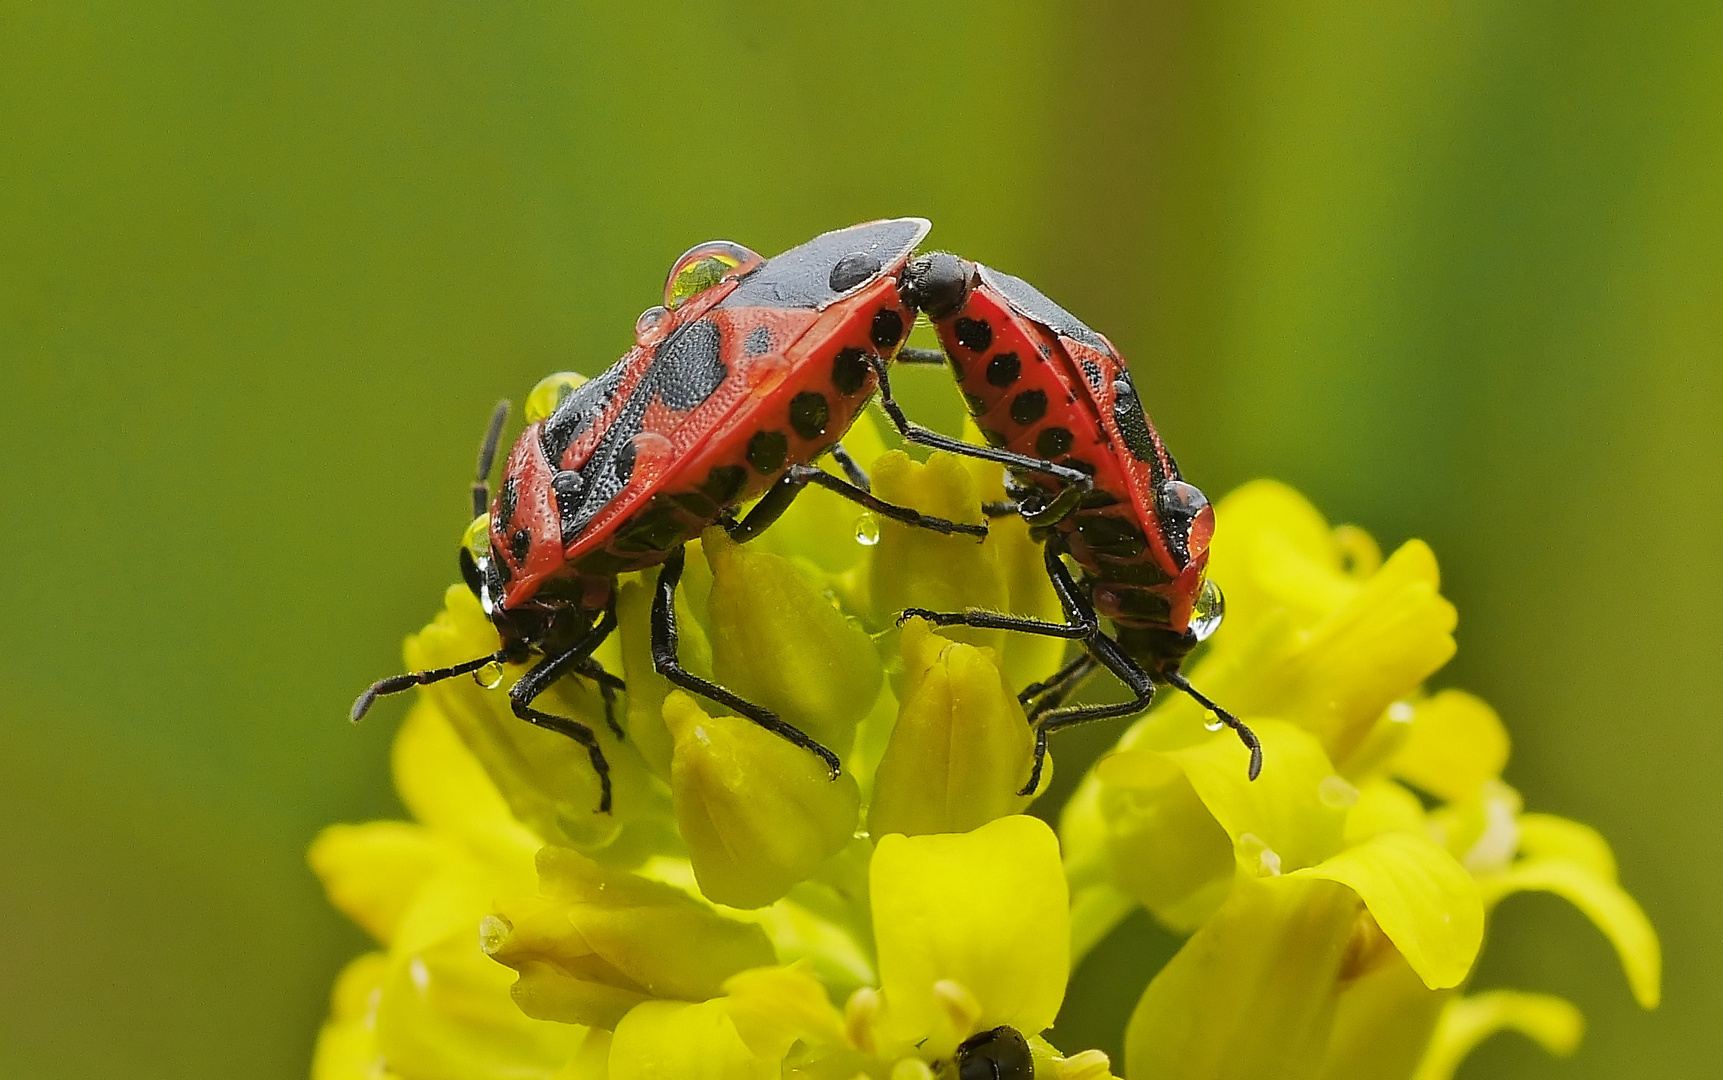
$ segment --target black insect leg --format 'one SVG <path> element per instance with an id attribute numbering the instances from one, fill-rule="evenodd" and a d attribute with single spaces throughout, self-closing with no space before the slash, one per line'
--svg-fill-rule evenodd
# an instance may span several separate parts
<path id="1" fill-rule="evenodd" d="M 932 365 L 945 366 L 947 362 L 946 354 L 941 349 L 933 349 L 905 347 L 899 350 L 895 356 L 895 362 L 904 364 L 917 365 Z"/>
<path id="2" fill-rule="evenodd" d="M 601 619 L 583 636 L 563 652 L 544 658 L 524 675 L 510 691 L 510 704 L 517 718 L 572 739 L 586 748 L 593 768 L 600 782 L 601 794 L 598 812 L 611 812 L 612 791 L 608 764 L 595 733 L 586 723 L 534 709 L 531 704 L 564 674 L 580 671 L 584 661 L 589 660 L 591 653 L 614 630 L 617 621 L 613 603 Z"/>
<path id="3" fill-rule="evenodd" d="M 906 440 L 937 449 L 999 463 L 1008 467 L 1052 476 L 1084 491 L 1092 488 L 1092 480 L 1088 474 L 1074 468 L 992 447 L 978 446 L 939 433 L 910 421 L 892 394 L 885 359 L 870 354 L 870 363 L 878 379 L 881 405 L 897 430 Z"/>
<path id="4" fill-rule="evenodd" d="M 1072 579 L 1054 546 L 1050 543 L 1043 546 L 1044 561 L 1067 622 L 1061 623 L 973 608 L 960 612 L 935 612 L 927 609 L 907 608 L 897 618 L 899 625 L 912 618 L 918 618 L 938 626 L 964 625 L 979 628 L 1015 631 L 1069 639 L 1087 639 L 1099 632 L 1098 618 Z"/>
<path id="5" fill-rule="evenodd" d="M 1153 677 L 1122 650 L 1110 636 L 1098 631 L 1085 643 L 1092 657 L 1121 679 L 1134 695 L 1129 701 L 1109 704 L 1071 706 L 1043 711 L 1043 705 L 1037 705 L 1033 719 L 1036 735 L 1033 763 L 1028 783 L 1019 792 L 1020 796 L 1032 793 L 1038 785 L 1044 766 L 1048 737 L 1054 731 L 1085 722 L 1133 715 L 1147 708 L 1153 700 L 1155 688 Z"/>
<path id="6" fill-rule="evenodd" d="M 472 516 L 476 518 L 488 511 L 490 501 L 488 479 L 493 465 L 503 426 L 510 408 L 510 402 L 505 399 L 498 402 L 494 410 L 479 452 L 475 480 L 472 486 Z"/>
<path id="7" fill-rule="evenodd" d="M 1018 502 L 1011 500 L 984 502 L 981 507 L 983 515 L 989 518 L 1007 517 L 1020 514 L 1020 508 Z"/>
<path id="8" fill-rule="evenodd" d="M 880 500 L 867 491 L 811 465 L 795 465 L 765 494 L 743 520 L 727 527 L 730 537 L 738 543 L 749 541 L 779 518 L 808 484 L 823 487 L 886 518 L 940 533 L 986 537 L 987 525 L 961 523 L 920 513 L 912 509 Z"/>
<path id="9" fill-rule="evenodd" d="M 1180 671 L 1172 670 L 1165 677 L 1166 681 L 1189 696 L 1214 714 L 1225 725 L 1234 731 L 1250 752 L 1249 779 L 1254 780 L 1260 774 L 1263 756 L 1259 739 L 1251 729 L 1235 716 L 1195 689 Z"/>
<path id="10" fill-rule="evenodd" d="M 866 472 L 839 442 L 833 445 L 830 450 L 831 456 L 854 486 L 864 491 L 871 491 L 871 482 Z"/>
<path id="11" fill-rule="evenodd" d="M 1096 661 L 1086 652 L 1082 652 L 1045 680 L 1028 685 L 1018 695 L 1019 703 L 1027 704 L 1039 697 L 1049 696 L 1053 691 L 1064 691 L 1068 693 L 1068 684 L 1086 677 L 1093 669 Z"/>
<path id="12" fill-rule="evenodd" d="M 661 566 L 651 614 L 651 648 L 655 669 L 672 683 L 727 707 L 769 731 L 818 756 L 828 767 L 831 778 L 835 779 L 841 774 L 841 762 L 834 753 L 769 710 L 746 701 L 722 687 L 688 672 L 680 665 L 677 654 L 678 638 L 673 594 L 684 569 L 685 547 L 676 547 Z"/>
<path id="13" fill-rule="evenodd" d="M 524 658 L 524 646 L 505 646 L 492 654 L 447 667 L 403 674 L 378 680 L 365 690 L 356 700 L 350 712 L 350 719 L 355 723 L 360 721 L 379 697 L 398 693 L 416 686 L 431 684 L 474 672 L 492 664 L 515 662 Z"/>
<path id="14" fill-rule="evenodd" d="M 618 738 L 626 738 L 625 734 L 615 717 L 616 692 L 627 690 L 622 680 L 609 672 L 595 659 L 589 656 L 578 664 L 575 671 L 579 674 L 592 680 L 596 685 L 603 700 L 606 724 Z"/>

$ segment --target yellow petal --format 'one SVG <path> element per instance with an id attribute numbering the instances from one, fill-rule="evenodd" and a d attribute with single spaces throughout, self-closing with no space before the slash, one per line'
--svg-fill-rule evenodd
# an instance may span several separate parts
<path id="1" fill-rule="evenodd" d="M 1425 812 L 1417 796 L 1392 780 L 1377 778 L 1360 785 L 1358 801 L 1346 818 L 1344 844 L 1352 846 L 1386 832 L 1423 832 L 1425 827 Z"/>
<path id="2" fill-rule="evenodd" d="M 1273 612 L 1291 612 L 1295 624 L 1312 624 L 1357 595 L 1359 585 L 1346 574 L 1343 554 L 1332 530 L 1319 512 L 1293 488 L 1271 480 L 1257 480 L 1232 491 L 1216 505 L 1217 525 L 1211 548 L 1209 573 L 1226 592 L 1228 630 L 1237 635 L 1249 634 Z"/>
<path id="3" fill-rule="evenodd" d="M 724 984 L 730 1015 L 744 1042 L 761 1058 L 782 1058 L 797 1039 L 811 1045 L 843 1045 L 846 1041 L 843 1016 L 831 1002 L 825 987 L 802 966 L 758 968 L 734 975 Z"/>
<path id="4" fill-rule="evenodd" d="M 1485 781 L 1499 776 L 1509 757 L 1508 735 L 1494 709 L 1479 698 L 1458 690 L 1444 690 L 1415 706 L 1407 737 L 1389 767 L 1394 775 L 1435 796 L 1448 801 L 1458 801 L 1472 796 Z"/>
<path id="5" fill-rule="evenodd" d="M 440 834 L 459 839 L 470 852 L 483 853 L 506 848 L 512 857 L 523 855 L 529 859 L 540 841 L 511 815 L 506 802 L 433 701 L 422 695 L 409 711 L 395 739 L 392 750 L 392 770 L 396 790 L 414 817 Z"/>
<path id="6" fill-rule="evenodd" d="M 1470 970 L 1482 943 L 1483 907 L 1471 876 L 1448 853 L 1422 837 L 1405 833 L 1385 833 L 1311 868 L 1299 871 L 1296 876 L 1320 877 L 1347 885 L 1360 896 L 1378 925 L 1426 985 L 1436 990 L 1457 985 Z"/>
<path id="7" fill-rule="evenodd" d="M 1029 775 L 1034 739 L 1023 709 L 987 651 L 938 636 L 920 622 L 907 624 L 901 637 L 905 677 L 897 721 L 877 770 L 868 823 L 871 835 L 965 832 L 995 818 L 1022 811 L 1031 798 L 1016 794 Z"/>
<path id="8" fill-rule="evenodd" d="M 325 828 L 309 848 L 309 864 L 323 882 L 331 903 L 383 944 L 389 943 L 403 916 L 425 882 L 460 856 L 447 841 L 425 828 L 401 822 L 382 821 L 359 825 L 338 825 Z"/>
<path id="9" fill-rule="evenodd" d="M 879 839 L 870 872 L 871 904 L 887 1020 L 892 1036 L 910 1043 L 929 1037 L 924 1056 L 933 1059 L 948 1055 L 968 1032 L 950 1032 L 938 1001 L 936 984 L 948 980 L 968 989 L 981 1007 L 977 1028 L 1007 1024 L 1032 1035 L 1052 1024 L 1063 998 L 1069 967 L 1068 896 L 1054 833 L 1038 819 L 1016 816 L 995 820 L 969 833 L 912 837 L 890 835 Z"/>
<path id="10" fill-rule="evenodd" d="M 847 844 L 857 828 L 860 796 L 854 778 L 846 772 L 834 781 L 820 758 L 743 718 L 708 715 L 687 695 L 677 690 L 666 699 L 663 716 L 675 741 L 672 772 L 672 790 L 677 826 L 687 846 L 701 891 L 715 902 L 749 909 L 773 902 Z"/>
<path id="11" fill-rule="evenodd" d="M 1661 951 L 1657 934 L 1640 906 L 1610 878 L 1598 874 L 1594 865 L 1563 858 L 1539 857 L 1522 860 L 1501 873 L 1481 877 L 1477 883 L 1486 903 L 1492 906 L 1514 891 L 1543 891 L 1559 895 L 1573 904 L 1604 933 L 1614 946 L 1636 1001 L 1647 1010 L 1659 1005 L 1661 982 Z"/>
<path id="12" fill-rule="evenodd" d="M 741 1038 L 722 999 L 697 1004 L 651 1001 L 634 1008 L 617 1027 L 610 1047 L 609 1080 L 778 1080 L 779 1061 L 758 1057 Z"/>
<path id="13" fill-rule="evenodd" d="M 1413 1072 L 1430 1040 L 1452 991 L 1429 989 L 1398 953 L 1388 947 L 1373 965 L 1343 982 L 1332 1029 L 1318 1076 L 1323 1080 L 1403 1080 Z"/>
<path id="14" fill-rule="evenodd" d="M 1241 875 L 1231 895 L 1156 975 L 1136 1006 L 1125 1035 L 1125 1074 L 1130 1077 L 1201 1078 L 1205 1080 L 1305 1080 L 1316 1075 L 1329 1038 L 1336 1007 L 1336 991 L 1363 907 L 1354 892 L 1334 883 L 1306 878 L 1254 878 Z"/>
<path id="15" fill-rule="evenodd" d="M 1180 766 L 1166 754 L 1133 750 L 1104 759 L 1095 776 L 1106 780 L 1080 788 L 1072 806 L 1090 805 L 1087 792 L 1093 791 L 1097 814 L 1105 823 L 1105 862 L 1110 883 L 1148 908 L 1163 924 L 1178 932 L 1192 932 L 1226 897 L 1235 871 L 1234 843 L 1196 793 Z M 1105 933 L 1098 925 L 1089 934 Z"/>
<path id="16" fill-rule="evenodd" d="M 386 954 L 375 952 L 356 957 L 338 975 L 333 989 L 330 1015 L 318 1036 L 311 1069 L 312 1080 L 391 1080 L 377 1045 L 375 1029 L 375 1010 L 388 965 Z"/>
<path id="17" fill-rule="evenodd" d="M 1563 1058 L 1574 1053 L 1583 1035 L 1584 1021 L 1578 1009 L 1563 999 L 1547 995 L 1499 990 L 1452 1000 L 1445 1009 L 1433 1039 L 1412 1080 L 1450 1080 L 1461 1063 L 1477 1045 L 1496 1032 L 1515 1030 L 1539 1043 L 1548 1053 Z"/>
<path id="18" fill-rule="evenodd" d="M 720 528 L 712 528 L 702 538 L 702 547 L 714 578 L 707 605 L 713 633 L 713 670 L 717 681 L 745 699 L 772 710 L 844 758 L 854 740 L 856 723 L 869 711 L 882 683 L 883 673 L 878 654 L 866 631 L 849 619 L 786 558 L 732 543 Z"/>
<path id="19" fill-rule="evenodd" d="M 1596 830 L 1579 822 L 1553 815 L 1538 813 L 1524 813 L 1518 816 L 1519 850 L 1526 857 L 1547 857 L 1564 859 L 1585 866 L 1596 877 L 1613 882 L 1617 880 L 1617 865 L 1609 844 Z"/>
<path id="20" fill-rule="evenodd" d="M 971 537 L 943 535 L 883 519 L 878 544 L 872 549 L 869 578 L 874 623 L 888 626 L 902 609 L 913 606 L 942 611 L 954 611 L 973 606 L 1002 611 L 1010 600 L 996 549 Z M 923 466 L 899 451 L 888 451 L 874 463 L 873 492 L 881 499 L 954 521 L 981 522 L 980 501 L 973 479 L 956 456 L 936 452 Z M 1003 646 L 1004 631 L 955 627 L 939 631 L 945 637 L 998 650 Z"/>

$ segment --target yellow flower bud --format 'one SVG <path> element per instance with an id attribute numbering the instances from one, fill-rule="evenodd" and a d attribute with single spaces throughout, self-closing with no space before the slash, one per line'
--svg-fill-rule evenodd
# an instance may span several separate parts
<path id="1" fill-rule="evenodd" d="M 901 610 L 910 606 L 943 611 L 977 607 L 1004 611 L 1010 600 L 996 545 L 978 543 L 974 537 L 944 535 L 882 519 L 879 540 L 870 563 L 869 586 L 875 621 L 888 626 Z M 873 463 L 873 492 L 881 499 L 955 521 L 980 522 L 980 496 L 973 479 L 958 457 L 936 452 L 923 466 L 900 451 L 888 451 Z M 1005 639 L 1002 631 L 953 626 L 939 632 L 952 639 L 1000 649 Z"/>
<path id="2" fill-rule="evenodd" d="M 721 529 L 713 528 L 701 540 L 714 579 L 706 606 L 713 633 L 713 668 L 717 681 L 737 694 L 770 709 L 842 757 L 848 756 L 859 720 L 869 712 L 884 677 L 877 651 L 867 633 L 810 583 L 793 563 L 782 557 L 731 542 Z"/>
<path id="3" fill-rule="evenodd" d="M 898 717 L 876 774 L 868 824 L 871 835 L 966 832 L 996 818 L 1020 812 L 1031 799 L 1017 794 L 1030 773 L 1034 738 L 1020 703 L 996 666 L 993 651 L 944 639 L 919 621 L 907 623 L 900 638 L 905 675 Z"/>
<path id="4" fill-rule="evenodd" d="M 612 1027 L 636 1004 L 656 997 L 696 1002 L 719 995 L 725 979 L 739 971 L 774 961 L 773 947 L 760 927 L 729 919 L 672 886 L 604 868 L 569 848 L 544 848 L 538 856 L 539 896 L 505 903 L 499 914 L 485 920 L 480 932 L 484 951 L 493 959 L 520 972 L 511 994 L 525 1014 L 542 1019 Z"/>
<path id="5" fill-rule="evenodd" d="M 674 742 L 671 787 L 676 821 L 702 892 L 713 901 L 735 907 L 755 908 L 776 900 L 849 842 L 857 826 L 860 796 L 854 777 L 846 772 L 833 781 L 820 758 L 742 717 L 708 715 L 689 695 L 676 690 L 665 700 L 663 716 Z"/>

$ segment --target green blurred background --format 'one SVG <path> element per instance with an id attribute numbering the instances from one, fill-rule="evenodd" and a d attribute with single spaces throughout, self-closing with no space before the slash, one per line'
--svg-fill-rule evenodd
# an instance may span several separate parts
<path id="1" fill-rule="evenodd" d="M 299 3 L 5 4 L 0 13 L 0 495 L 9 547 L 0 620 L 0 1075 L 44 1077 L 301 1077 L 333 972 L 361 941 L 322 901 L 302 851 L 322 823 L 392 812 L 384 757 L 399 706 L 355 730 L 342 717 L 357 688 L 397 666 L 399 638 L 430 614 L 452 572 L 474 442 L 491 403 L 562 367 L 595 371 L 619 355 L 672 258 L 695 241 L 725 235 L 772 253 L 826 229 L 889 213 L 932 217 L 935 242 L 1031 278 L 1121 345 L 1186 472 L 1213 494 L 1265 473 L 1297 483 L 1334 518 L 1435 544 L 1462 615 L 1459 658 L 1438 678 L 1496 702 L 1517 738 L 1509 775 L 1534 805 L 1602 827 L 1667 944 L 1666 1005 L 1639 1014 L 1602 939 L 1560 902 L 1518 897 L 1500 911 L 1478 981 L 1571 995 L 1593 1022 L 1579 1059 L 1554 1063 L 1510 1036 L 1487 1046 L 1466 1078 L 1710 1075 L 1723 1057 L 1719 692 L 1723 682 L 1723 6 L 1698 3 L 1418 2 L 771 5 L 750 0 L 699 6 L 523 3 Z M 1113 1041 L 1147 970 L 1124 985 L 1078 980 L 1088 1024 Z M 1133 922 L 1112 950 L 1154 961 L 1168 942 Z"/>

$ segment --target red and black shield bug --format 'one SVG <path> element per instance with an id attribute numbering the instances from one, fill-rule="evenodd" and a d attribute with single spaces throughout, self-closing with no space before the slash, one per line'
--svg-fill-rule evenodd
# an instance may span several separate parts
<path id="1" fill-rule="evenodd" d="M 1146 414 L 1124 362 L 1111 343 L 1025 281 L 941 252 L 917 258 L 903 272 L 905 297 L 933 320 L 970 412 L 990 444 L 1080 470 L 1093 480 L 1088 491 L 1075 490 L 1055 475 L 1014 472 L 1008 491 L 1013 501 L 988 511 L 1023 513 L 1044 543 L 1044 561 L 1068 621 L 1056 623 L 978 610 L 941 613 L 911 608 L 901 617 L 1020 631 L 1081 640 L 1086 652 L 1052 676 L 1022 692 L 1038 737 L 1028 793 L 1038 784 L 1049 733 L 1072 724 L 1133 714 L 1148 706 L 1158 684 L 1171 684 L 1192 697 L 1237 733 L 1250 751 L 1249 776 L 1254 779 L 1262 767 L 1259 741 L 1246 725 L 1193 688 L 1179 669 L 1187 654 L 1218 627 L 1223 611 L 1221 593 L 1205 574 L 1215 522 L 1213 509 L 1201 491 L 1185 481 Z M 1133 690 L 1132 700 L 1118 704 L 1064 707 L 1062 702 L 1098 665 L 1108 668 Z M 1062 559 L 1068 554 L 1083 573 L 1078 583 Z M 1114 635 L 1100 629 L 1101 615 L 1112 620 Z"/>
<path id="2" fill-rule="evenodd" d="M 907 439 L 1052 475 L 1062 483 L 1087 483 L 1082 473 L 995 448 L 975 447 L 911 424 L 891 398 L 885 364 L 897 354 L 915 314 L 899 292 L 899 275 L 931 225 L 920 218 L 875 221 L 828 233 L 768 260 L 728 241 L 692 248 L 671 268 L 663 305 L 646 310 L 636 324 L 636 345 L 611 368 L 589 381 L 568 380 L 569 391 L 548 415 L 529 424 L 512 449 L 494 502 L 485 484 L 504 413 L 500 406 L 481 453 L 473 512 L 489 511 L 487 526 L 474 528 L 462 550 L 463 573 L 502 636 L 500 650 L 457 666 L 382 679 L 364 692 L 352 708 L 357 720 L 377 697 L 538 654 L 541 658 L 510 690 L 511 708 L 521 718 L 584 744 L 602 784 L 601 812 L 610 806 L 609 768 L 589 727 L 533 708 L 532 702 L 560 677 L 571 673 L 594 679 L 609 698 L 622 684 L 591 657 L 595 648 L 616 628 L 615 575 L 660 565 L 651 619 L 653 664 L 670 682 L 715 701 L 822 758 L 835 778 L 841 766 L 835 754 L 775 714 L 681 668 L 672 598 L 684 567 L 684 544 L 717 522 L 743 542 L 776 519 L 808 484 L 818 484 L 885 517 L 941 532 L 985 535 L 985 527 L 933 518 L 877 499 L 837 443 L 877 388 L 888 415 Z M 846 482 L 809 463 L 827 451 L 836 455 L 853 482 Z M 735 508 L 756 496 L 760 502 L 739 522 Z"/>

